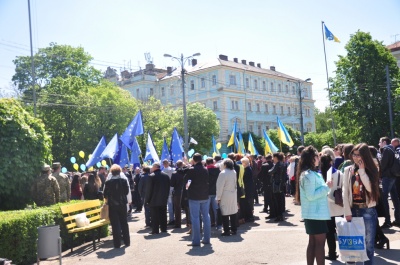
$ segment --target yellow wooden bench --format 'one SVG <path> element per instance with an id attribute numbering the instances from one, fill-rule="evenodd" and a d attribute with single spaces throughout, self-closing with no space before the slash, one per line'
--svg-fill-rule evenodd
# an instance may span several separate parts
<path id="1" fill-rule="evenodd" d="M 102 219 L 100 218 L 101 204 L 100 200 L 89 200 L 74 204 L 64 206 L 60 206 L 64 221 L 66 225 L 69 234 L 71 234 L 71 253 L 73 250 L 73 235 L 76 233 L 92 230 L 93 244 L 93 252 L 96 248 L 95 243 L 95 235 L 96 229 L 98 234 L 98 243 L 100 240 L 100 231 L 101 227 L 110 223 L 109 220 Z M 76 214 L 82 213 L 86 213 L 86 217 L 90 220 L 90 225 L 83 227 L 77 227 L 75 219 Z"/>

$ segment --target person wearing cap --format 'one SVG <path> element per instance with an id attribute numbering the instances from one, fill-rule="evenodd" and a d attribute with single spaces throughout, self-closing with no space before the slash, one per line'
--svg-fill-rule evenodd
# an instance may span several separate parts
<path id="1" fill-rule="evenodd" d="M 32 189 L 32 197 L 37 206 L 48 206 L 59 202 L 60 198 L 60 190 L 59 185 L 56 179 L 51 174 L 50 166 L 45 164 L 42 168 L 40 176 L 36 178 L 33 184 Z"/>
<path id="2" fill-rule="evenodd" d="M 67 175 L 63 173 L 61 173 L 61 165 L 59 162 L 55 162 L 52 166 L 53 172 L 52 176 L 55 177 L 58 182 L 60 190 L 60 202 L 65 202 L 70 201 L 71 191 L 71 184 Z"/>

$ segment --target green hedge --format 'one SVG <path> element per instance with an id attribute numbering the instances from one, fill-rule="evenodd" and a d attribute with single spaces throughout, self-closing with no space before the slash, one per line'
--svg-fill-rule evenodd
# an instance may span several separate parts
<path id="1" fill-rule="evenodd" d="M 36 261 L 37 243 L 38 234 L 37 229 L 38 227 L 52 224 L 60 225 L 60 235 L 62 239 L 62 250 L 64 251 L 70 248 L 70 243 L 71 234 L 68 234 L 60 209 L 60 206 L 76 203 L 82 201 L 74 201 L 70 202 L 57 204 L 49 207 L 42 207 L 30 210 L 6 211 L 0 213 L 0 257 L 13 260 L 13 264 L 31 264 Z M 92 237 L 91 231 L 89 231 L 84 233 L 74 234 L 74 247 L 82 244 L 91 241 Z M 104 225 L 101 230 L 101 238 L 108 236 L 108 225 Z"/>

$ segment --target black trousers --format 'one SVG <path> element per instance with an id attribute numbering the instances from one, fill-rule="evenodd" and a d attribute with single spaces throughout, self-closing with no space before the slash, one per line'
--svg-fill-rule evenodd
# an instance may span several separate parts
<path id="1" fill-rule="evenodd" d="M 336 237 L 335 239 L 336 230 L 335 217 L 331 217 L 331 220 L 327 220 L 328 232 L 326 235 L 326 237 L 328 248 L 328 252 L 330 257 L 335 257 L 336 255 Z"/>
<path id="2" fill-rule="evenodd" d="M 122 235 L 125 247 L 130 245 L 130 240 L 129 229 L 127 219 L 127 210 L 126 205 L 116 206 L 109 205 L 109 217 L 112 229 L 113 239 L 113 243 L 115 248 L 120 248 L 121 244 L 121 232 L 122 230 Z"/>
<path id="3" fill-rule="evenodd" d="M 236 222 L 237 224 L 237 218 L 236 214 L 231 214 L 233 215 L 223 215 L 222 217 L 222 221 L 224 233 L 229 233 L 230 231 L 235 232 L 237 231 L 237 227 Z M 230 227 L 229 224 L 229 220 L 230 222 Z"/>
<path id="4" fill-rule="evenodd" d="M 162 232 L 166 232 L 167 230 L 167 206 L 165 205 L 161 206 L 158 206 L 150 207 L 151 220 L 152 232 L 155 233 L 159 233 L 159 228 L 161 231 Z"/>
<path id="5" fill-rule="evenodd" d="M 285 211 L 285 194 L 282 192 L 278 193 L 273 193 L 273 204 L 274 206 L 272 210 L 274 212 L 273 216 L 277 216 L 278 217 L 282 216 L 284 211 Z"/>
<path id="6" fill-rule="evenodd" d="M 175 221 L 175 226 L 181 226 L 181 209 L 182 211 L 181 204 L 181 194 L 174 194 L 173 197 L 173 205 Z"/>
<path id="7" fill-rule="evenodd" d="M 271 185 L 269 184 L 270 185 L 266 185 L 264 189 L 264 211 L 266 211 L 269 207 L 270 215 L 275 216 L 276 216 L 275 211 L 275 209 L 273 201 L 274 201 L 272 189 Z"/>

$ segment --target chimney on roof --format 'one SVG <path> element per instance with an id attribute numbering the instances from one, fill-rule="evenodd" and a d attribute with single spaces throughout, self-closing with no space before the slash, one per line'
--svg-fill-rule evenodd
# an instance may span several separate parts
<path id="1" fill-rule="evenodd" d="M 249 65 L 254 67 L 255 66 L 254 62 L 249 62 Z"/>
<path id="2" fill-rule="evenodd" d="M 167 74 L 170 75 L 172 74 L 172 67 L 168 66 L 167 69 Z"/>
<path id="3" fill-rule="evenodd" d="M 246 60 L 241 60 L 242 64 L 246 65 Z"/>
<path id="4" fill-rule="evenodd" d="M 191 60 L 192 66 L 198 65 L 197 64 L 197 59 L 193 59 Z"/>
<path id="5" fill-rule="evenodd" d="M 275 66 L 270 66 L 270 70 L 275 71 L 276 71 Z"/>
<path id="6" fill-rule="evenodd" d="M 234 58 L 234 62 L 237 63 L 238 63 L 238 58 Z"/>
<path id="7" fill-rule="evenodd" d="M 154 64 L 146 64 L 146 70 L 150 71 L 154 69 Z"/>
<path id="8" fill-rule="evenodd" d="M 257 67 L 260 68 L 261 68 L 261 64 L 259 63 L 257 63 Z"/>
<path id="9" fill-rule="evenodd" d="M 223 60 L 228 61 L 228 56 L 220 54 L 219 57 L 219 59 Z"/>

